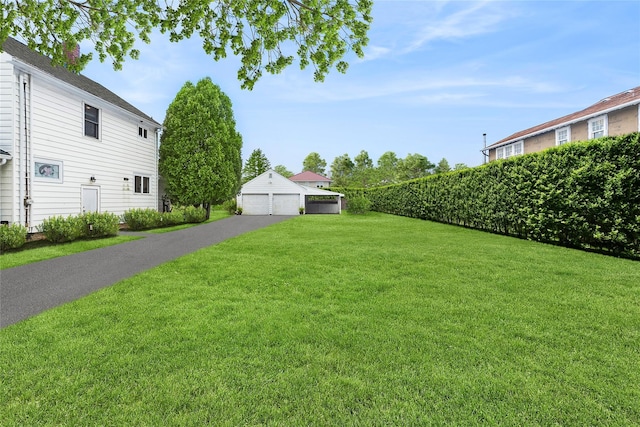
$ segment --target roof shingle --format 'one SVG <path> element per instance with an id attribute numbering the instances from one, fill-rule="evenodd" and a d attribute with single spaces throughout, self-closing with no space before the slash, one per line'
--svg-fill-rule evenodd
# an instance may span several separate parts
<path id="1" fill-rule="evenodd" d="M 594 117 L 600 113 L 638 101 L 640 104 L 640 86 L 639 86 L 606 98 L 582 110 L 541 124 L 515 133 L 499 141 L 488 146 L 487 148 L 493 148 L 500 145 L 527 137 L 566 125 L 570 123 Z"/>
<path id="2" fill-rule="evenodd" d="M 161 126 L 161 124 L 114 93 L 98 83 L 80 74 L 76 74 L 61 66 L 52 66 L 51 59 L 32 50 L 28 46 L 10 37 L 2 44 L 2 49 L 14 57 L 54 77 L 79 89 L 83 90 L 144 119 L 157 126 Z"/>
<path id="3" fill-rule="evenodd" d="M 295 175 L 289 178 L 291 180 L 295 182 L 303 182 L 320 181 L 329 182 L 332 180 L 328 178 L 310 171 L 305 171 Z"/>

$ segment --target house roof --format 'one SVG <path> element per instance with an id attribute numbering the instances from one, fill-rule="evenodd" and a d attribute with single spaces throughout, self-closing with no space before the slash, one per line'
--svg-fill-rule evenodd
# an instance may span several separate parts
<path id="1" fill-rule="evenodd" d="M 292 181 L 297 182 L 305 182 L 318 181 L 331 182 L 331 179 L 328 178 L 310 171 L 305 171 L 288 178 Z"/>
<path id="2" fill-rule="evenodd" d="M 286 187 L 288 193 L 295 193 L 309 195 L 331 195 L 344 197 L 344 194 L 316 188 L 308 187 L 292 181 L 282 176 L 272 169 L 269 169 L 246 183 L 242 187 L 240 191 L 242 193 L 252 193 L 256 191 L 262 192 L 264 191 L 260 184 L 263 179 L 270 174 L 272 174 L 269 180 L 273 179 L 274 185 L 280 183 L 285 186 L 277 188 L 279 193 Z"/>
<path id="3" fill-rule="evenodd" d="M 605 98 L 594 104 L 582 110 L 544 123 L 513 134 L 499 141 L 488 146 L 487 149 L 491 149 L 506 144 L 565 126 L 576 122 L 585 120 L 607 112 L 619 109 L 636 104 L 640 104 L 640 86 Z"/>
<path id="4" fill-rule="evenodd" d="M 75 87 L 98 97 L 108 102 L 140 117 L 158 126 L 162 125 L 117 95 L 98 83 L 80 74 L 73 73 L 62 66 L 52 66 L 51 59 L 30 49 L 29 47 L 10 37 L 3 43 L 1 51 L 5 51 L 22 62 L 26 63 L 58 79 Z"/>
<path id="5" fill-rule="evenodd" d="M 0 149 L 0 159 L 8 159 L 6 160 L 12 159 L 12 157 L 10 153 L 2 149 Z"/>

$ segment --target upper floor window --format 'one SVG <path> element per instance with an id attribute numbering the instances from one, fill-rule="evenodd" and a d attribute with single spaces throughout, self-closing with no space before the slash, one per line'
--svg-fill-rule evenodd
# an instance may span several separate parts
<path id="1" fill-rule="evenodd" d="M 517 141 L 517 142 L 500 147 L 496 149 L 496 159 L 505 159 L 513 156 L 520 155 L 524 154 L 523 147 L 523 141 Z"/>
<path id="2" fill-rule="evenodd" d="M 84 115 L 84 135 L 99 139 L 99 111 L 98 109 L 87 104 L 85 104 Z"/>
<path id="3" fill-rule="evenodd" d="M 588 121 L 589 133 L 589 139 L 599 138 L 602 137 L 607 136 L 608 131 L 607 128 L 608 124 L 606 114 L 592 119 Z"/>
<path id="4" fill-rule="evenodd" d="M 148 133 L 147 129 L 143 128 L 144 127 L 139 127 L 138 133 L 139 131 L 139 137 L 141 137 L 147 139 L 148 137 Z"/>
<path id="5" fill-rule="evenodd" d="M 556 145 L 561 145 L 566 143 L 570 141 L 571 135 L 570 128 L 571 127 L 567 126 L 562 128 L 556 129 L 555 133 L 556 137 Z"/>

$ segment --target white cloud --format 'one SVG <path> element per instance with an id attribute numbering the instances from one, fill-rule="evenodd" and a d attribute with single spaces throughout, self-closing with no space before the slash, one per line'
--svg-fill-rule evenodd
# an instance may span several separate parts
<path id="1" fill-rule="evenodd" d="M 468 3 L 466 2 L 455 2 L 456 5 L 470 5 L 447 16 L 436 16 L 421 28 L 417 33 L 414 39 L 402 52 L 406 54 L 421 48 L 431 42 L 437 40 L 448 40 L 465 38 L 481 34 L 497 31 L 497 25 L 508 18 L 512 13 L 503 8 L 504 3 L 499 3 L 486 1 Z"/>
<path id="2" fill-rule="evenodd" d="M 385 57 L 392 53 L 392 49 L 387 47 L 377 46 L 368 46 L 365 51 L 364 57 L 358 62 L 363 62 L 375 60 L 380 58 Z"/>

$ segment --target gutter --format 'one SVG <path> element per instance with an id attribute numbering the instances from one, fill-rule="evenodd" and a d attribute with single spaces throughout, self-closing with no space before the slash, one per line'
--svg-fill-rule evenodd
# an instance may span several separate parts
<path id="1" fill-rule="evenodd" d="M 603 110 L 568 121 L 544 128 L 538 131 L 537 131 L 504 141 L 496 145 L 492 145 L 486 148 L 486 150 L 491 150 L 522 140 L 563 127 L 571 125 L 595 117 L 635 105 L 640 105 L 640 99 L 636 99 L 623 104 L 622 104 Z M 484 149 L 481 150 L 484 154 Z"/>

